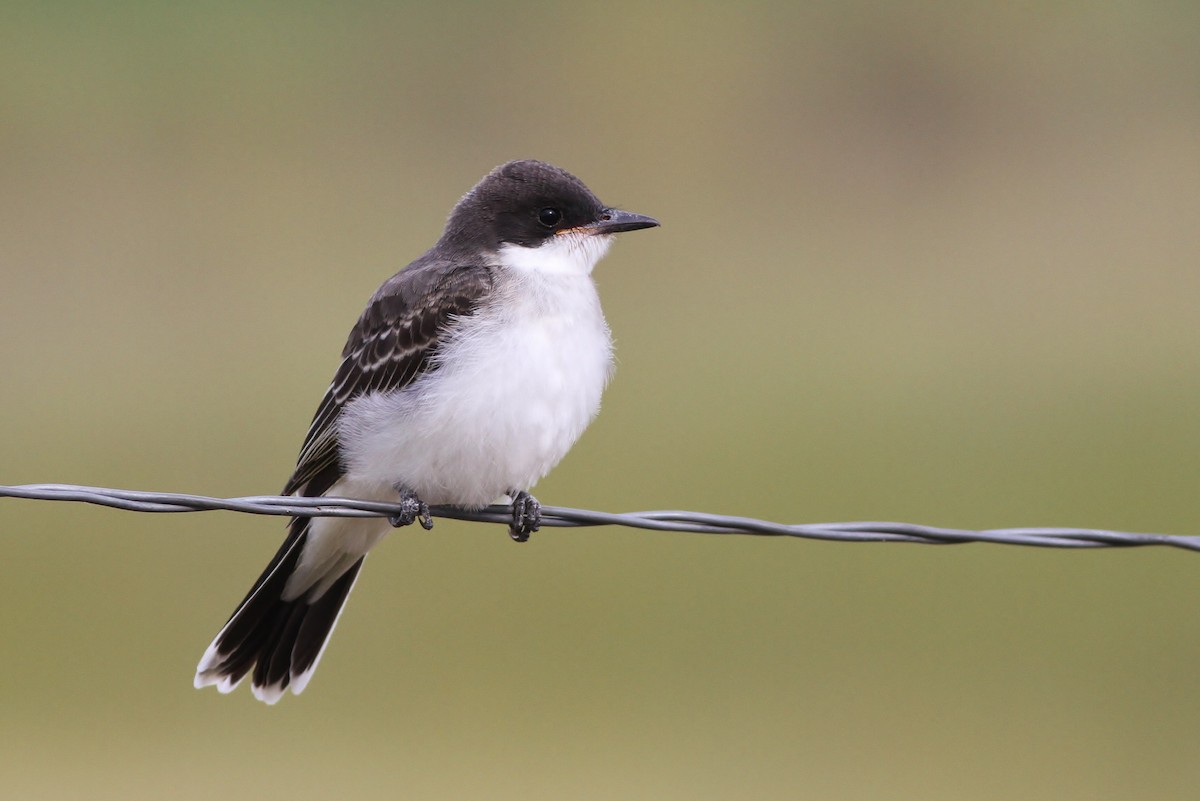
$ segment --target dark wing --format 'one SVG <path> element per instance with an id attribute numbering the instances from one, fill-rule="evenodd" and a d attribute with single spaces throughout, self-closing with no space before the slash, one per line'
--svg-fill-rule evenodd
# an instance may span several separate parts
<path id="1" fill-rule="evenodd" d="M 336 421 L 348 402 L 366 392 L 400 389 L 433 366 L 431 358 L 453 319 L 474 313 L 493 286 L 492 273 L 483 265 L 466 265 L 446 269 L 444 264 L 416 262 L 385 283 L 373 297 L 353 329 L 342 353 L 343 361 L 316 412 L 298 458 L 296 470 L 284 489 L 283 494 L 321 495 L 342 476 Z"/>

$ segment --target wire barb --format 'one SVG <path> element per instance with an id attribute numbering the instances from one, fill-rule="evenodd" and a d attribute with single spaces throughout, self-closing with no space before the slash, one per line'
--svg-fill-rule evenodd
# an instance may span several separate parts
<path id="1" fill-rule="evenodd" d="M 975 531 L 890 522 L 860 522 L 813 524 L 784 524 L 745 517 L 673 510 L 613 513 L 564 507 L 542 506 L 541 515 L 542 528 L 620 526 L 653 530 L 728 535 L 780 536 L 839 542 L 899 542 L 929 544 L 958 544 L 972 542 L 1062 548 L 1164 546 L 1200 551 L 1200 537 L 1068 528 L 1016 528 Z M 257 496 L 224 499 L 198 495 L 128 490 L 64 484 L 0 485 L 0 497 L 38 500 L 83 502 L 131 511 L 168 513 L 222 510 L 258 514 L 298 517 L 390 517 L 402 511 L 398 504 L 333 497 Z M 508 525 L 511 521 L 511 509 L 496 505 L 474 511 L 450 506 L 431 506 L 434 517 Z"/>

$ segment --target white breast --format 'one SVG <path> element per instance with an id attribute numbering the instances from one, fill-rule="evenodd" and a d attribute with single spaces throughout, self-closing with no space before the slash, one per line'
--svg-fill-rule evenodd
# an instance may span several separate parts
<path id="1" fill-rule="evenodd" d="M 543 269 L 512 264 L 497 271 L 497 285 L 486 306 L 459 323 L 440 349 L 437 368 L 400 393 L 364 395 L 350 403 L 339 422 L 349 489 L 372 496 L 394 497 L 394 483 L 409 485 L 425 502 L 480 506 L 494 502 L 510 489 L 527 490 L 560 461 L 598 411 L 601 395 L 612 368 L 611 340 L 589 270 L 603 252 L 603 243 L 597 243 L 596 252 L 588 252 L 586 270 Z"/>

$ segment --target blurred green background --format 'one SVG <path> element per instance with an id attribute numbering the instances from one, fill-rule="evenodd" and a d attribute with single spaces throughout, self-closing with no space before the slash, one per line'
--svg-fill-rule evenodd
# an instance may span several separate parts
<path id="1" fill-rule="evenodd" d="M 848 3 L 634 4 L 10 3 L 0 16 L 0 483 L 55 481 L 223 495 L 273 493 L 282 486 L 349 327 L 375 286 L 435 240 L 448 209 L 486 170 L 512 157 L 543 157 L 578 173 L 605 201 L 661 218 L 663 229 L 624 237 L 596 272 L 621 361 L 598 421 L 537 493 L 545 503 L 619 510 L 678 507 L 801 522 L 890 519 L 968 528 L 1060 524 L 1197 535 L 1200 263 L 1200 6 L 1166 1 L 1098 4 Z M 372 558 L 311 687 L 273 707 L 190 687 L 195 661 L 283 537 L 281 520 L 224 513 L 164 516 L 6 500 L 0 503 L 0 797 L 17 799 L 464 798 L 525 799 L 1194 799 L 1199 780 L 1200 558 L 1167 550 L 1063 552 L 1018 548 L 827 544 L 615 530 L 548 531 L 519 548 L 499 528 L 453 523 L 392 536 Z"/>

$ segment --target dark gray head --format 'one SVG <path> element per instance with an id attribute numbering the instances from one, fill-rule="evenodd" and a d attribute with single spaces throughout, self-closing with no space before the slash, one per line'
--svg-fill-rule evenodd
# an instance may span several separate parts
<path id="1" fill-rule="evenodd" d="M 534 249 L 564 233 L 602 236 L 660 225 L 654 218 L 608 208 L 575 176 L 555 166 L 535 160 L 511 161 L 494 169 L 460 200 L 451 213 L 440 246 L 492 252 L 507 244 Z"/>

